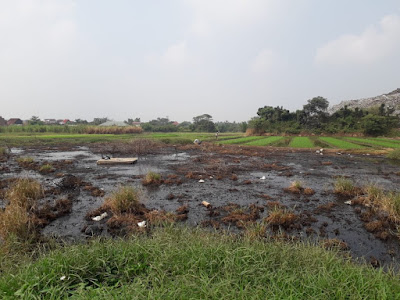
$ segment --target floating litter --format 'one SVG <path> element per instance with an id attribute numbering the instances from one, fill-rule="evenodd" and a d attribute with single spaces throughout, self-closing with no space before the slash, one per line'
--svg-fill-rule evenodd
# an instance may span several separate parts
<path id="1" fill-rule="evenodd" d="M 201 180 L 200 178 L 199 183 L 204 183 L 205 182 L 202 178 Z"/>
<path id="2" fill-rule="evenodd" d="M 100 215 L 92 218 L 93 221 L 100 221 L 106 217 L 108 216 L 107 212 L 105 212 Z"/>
<path id="3" fill-rule="evenodd" d="M 143 222 L 138 222 L 137 225 L 141 228 L 145 228 L 146 226 L 146 221 L 141 221 Z"/>

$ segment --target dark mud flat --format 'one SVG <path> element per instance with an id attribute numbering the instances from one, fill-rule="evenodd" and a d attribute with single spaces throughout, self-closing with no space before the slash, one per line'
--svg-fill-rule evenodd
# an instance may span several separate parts
<path id="1" fill-rule="evenodd" d="M 399 241 L 390 230 L 386 229 L 386 235 L 378 237 L 376 232 L 368 232 L 365 227 L 365 217 L 368 213 L 368 208 L 344 203 L 347 199 L 341 198 L 333 193 L 333 185 L 336 176 L 345 176 L 351 179 L 359 186 L 375 183 L 387 190 L 398 191 L 400 185 L 399 166 L 393 165 L 385 158 L 377 156 L 338 154 L 319 155 L 311 151 L 284 151 L 277 149 L 258 150 L 226 147 L 202 147 L 161 148 L 151 154 L 137 155 L 139 159 L 135 165 L 97 166 L 96 161 L 102 156 L 99 149 L 90 150 L 86 147 L 28 149 L 13 149 L 10 158 L 1 164 L 0 180 L 4 182 L 9 179 L 23 176 L 38 179 L 48 191 L 59 187 L 60 181 L 71 175 L 80 180 L 79 185 L 47 193 L 45 201 L 52 201 L 66 196 L 73 200 L 72 212 L 55 220 L 41 230 L 43 234 L 61 237 L 65 239 L 78 239 L 87 237 L 82 229 L 91 226 L 96 229 L 95 235 L 108 235 L 106 223 L 85 220 L 86 214 L 100 207 L 106 197 L 120 184 L 140 186 L 147 192 L 146 208 L 173 212 L 183 205 L 187 205 L 188 211 L 186 223 L 190 225 L 241 231 L 245 222 L 260 222 L 280 206 L 297 217 L 284 226 L 271 226 L 265 234 L 278 238 L 310 239 L 316 241 L 332 239 L 344 242 L 353 257 L 371 261 L 375 266 L 393 264 L 399 266 Z M 40 165 L 47 163 L 54 165 L 54 172 L 42 175 L 33 167 L 20 167 L 16 158 L 30 156 Z M 142 186 L 142 177 L 150 171 L 162 174 L 164 182 L 159 185 Z M 315 193 L 309 195 L 284 191 L 295 180 L 301 181 L 303 186 L 312 189 Z M 128 157 L 127 152 L 120 153 L 114 148 L 113 157 Z M 202 201 L 210 202 L 212 208 L 203 207 Z M 4 200 L 0 198 L 0 205 L 5 206 Z"/>

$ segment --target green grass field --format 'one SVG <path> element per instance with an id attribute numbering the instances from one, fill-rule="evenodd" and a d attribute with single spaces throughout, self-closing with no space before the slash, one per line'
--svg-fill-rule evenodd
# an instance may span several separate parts
<path id="1" fill-rule="evenodd" d="M 327 143 L 333 147 L 333 148 L 346 149 L 362 149 L 366 147 L 358 144 L 348 142 L 342 139 L 330 137 L 319 137 L 320 140 Z"/>
<path id="2" fill-rule="evenodd" d="M 298 148 L 310 148 L 314 147 L 314 143 L 309 139 L 311 138 L 305 137 L 294 137 L 291 142 L 290 141 L 289 147 Z"/>
<path id="3" fill-rule="evenodd" d="M 245 143 L 245 145 L 252 146 L 265 146 L 270 145 L 282 139 L 284 137 L 276 136 L 272 136 L 270 137 L 269 137 L 253 141 Z"/>
<path id="4" fill-rule="evenodd" d="M 250 137 L 245 137 L 232 139 L 228 139 L 220 142 L 222 144 L 246 144 L 250 142 L 258 140 L 265 139 L 265 137 L 261 136 L 248 136 Z"/>
<path id="5" fill-rule="evenodd" d="M 400 148 L 400 143 L 393 142 L 389 140 L 384 141 L 384 140 L 373 139 L 369 138 L 368 139 L 364 138 L 347 138 L 348 140 L 353 141 L 359 143 L 365 144 L 371 146 L 377 146 L 387 148 Z"/>
<path id="6" fill-rule="evenodd" d="M 326 137 L 301 137 L 279 136 L 246 136 L 242 133 L 224 133 L 219 135 L 217 140 L 214 133 L 181 132 L 167 133 L 114 134 L 95 134 L 33 133 L 20 132 L 10 133 L 0 133 L 0 146 L 54 145 L 63 143 L 76 144 L 80 144 L 102 142 L 125 142 L 137 139 L 153 139 L 168 144 L 191 144 L 196 139 L 207 142 L 214 142 L 227 145 L 232 144 L 254 146 L 270 146 L 300 148 L 309 148 L 318 147 L 344 149 L 371 149 L 394 148 L 400 148 L 400 140 L 380 138 Z"/>
<path id="7" fill-rule="evenodd" d="M 200 299 L 372 299 L 398 299 L 400 292 L 400 282 L 399 277 L 371 267 L 357 264 L 319 246 L 300 243 L 287 243 L 276 241 L 265 241 L 219 233 L 212 233 L 201 230 L 193 230 L 183 228 L 169 227 L 156 230 L 149 236 L 144 235 L 125 240 L 94 240 L 84 244 L 65 246 L 46 254 L 41 254 L 38 258 L 18 267 L 12 267 L 0 277 L 0 299 Z"/>

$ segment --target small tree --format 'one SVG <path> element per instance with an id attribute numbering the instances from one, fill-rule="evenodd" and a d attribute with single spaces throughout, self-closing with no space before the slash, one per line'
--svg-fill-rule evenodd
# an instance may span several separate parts
<path id="1" fill-rule="evenodd" d="M 30 120 L 28 121 L 29 125 L 42 125 L 44 124 L 43 120 L 42 122 L 38 116 L 32 116 Z"/>
<path id="2" fill-rule="evenodd" d="M 194 131 L 203 132 L 212 132 L 216 131 L 216 128 L 214 123 L 212 120 L 212 116 L 208 114 L 202 114 L 204 115 L 200 115 L 193 118 L 193 129 Z"/>
<path id="3" fill-rule="evenodd" d="M 327 108 L 329 107 L 329 103 L 327 99 L 323 97 L 320 96 L 309 99 L 307 104 L 303 106 L 303 117 L 302 121 L 304 125 L 309 128 L 320 128 L 322 123 L 326 121 L 328 115 L 327 112 Z"/>

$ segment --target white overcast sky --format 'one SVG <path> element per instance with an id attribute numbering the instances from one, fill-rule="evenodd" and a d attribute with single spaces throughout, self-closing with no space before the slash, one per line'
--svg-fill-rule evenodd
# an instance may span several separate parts
<path id="1" fill-rule="evenodd" d="M 34 115 L 43 118 L 92 119 L 96 117 L 107 117 L 116 120 L 139 117 L 144 121 L 167 116 L 172 120 L 184 121 L 205 113 L 212 115 L 215 121 L 246 121 L 255 115 L 259 107 L 281 105 L 290 110 L 300 109 L 313 96 L 325 96 L 332 105 L 344 100 L 373 96 L 392 91 L 400 86 L 400 0 L 161 0 L 0 0 L 0 115 L 7 119 L 15 117 L 27 119 Z"/>

